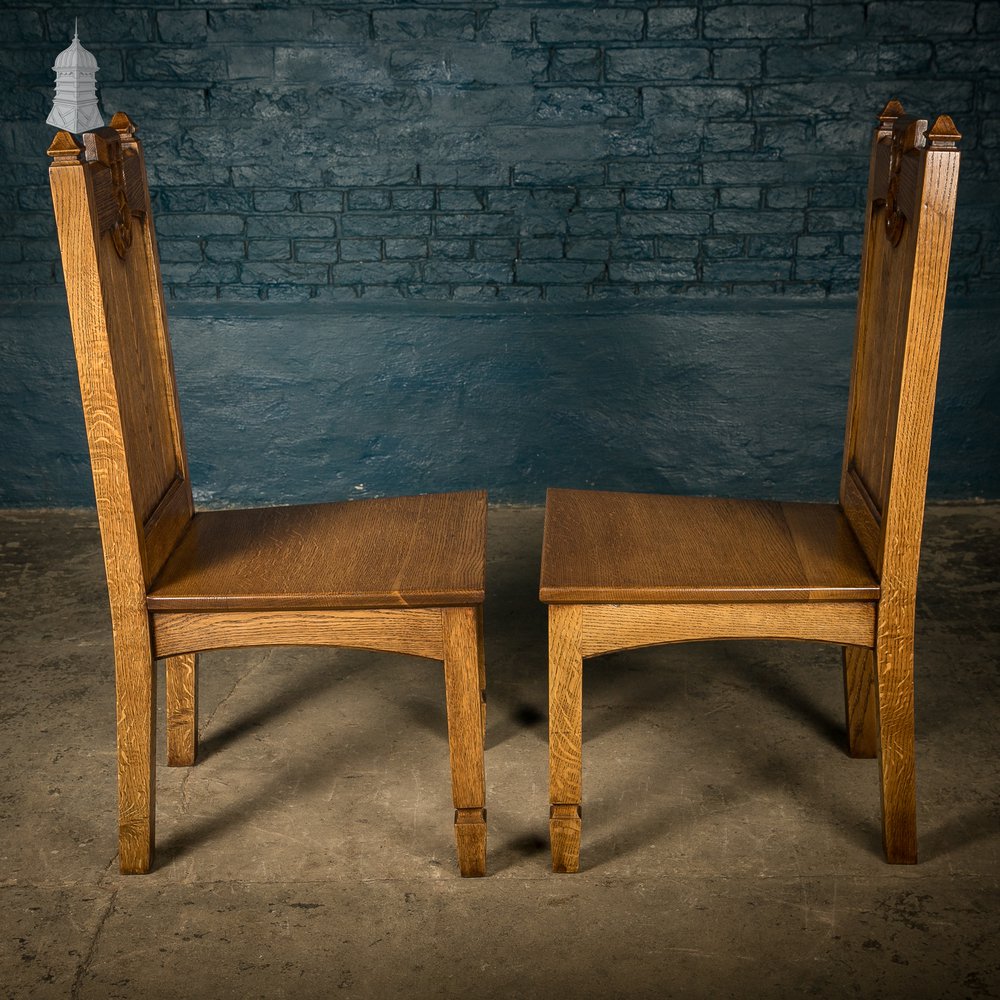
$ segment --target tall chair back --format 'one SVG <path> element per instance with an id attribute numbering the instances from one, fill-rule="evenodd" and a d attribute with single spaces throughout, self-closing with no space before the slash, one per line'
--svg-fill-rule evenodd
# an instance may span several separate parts
<path id="1" fill-rule="evenodd" d="M 960 156 L 956 143 L 961 137 L 949 116 L 940 116 L 928 131 L 928 121 L 905 116 L 900 103 L 891 100 L 882 113 L 873 140 L 866 209 L 853 368 L 840 496 L 843 509 L 883 586 L 901 587 L 914 594 L 926 483 L 938 361 Z"/>
<path id="2" fill-rule="evenodd" d="M 113 612 L 120 601 L 144 607 L 146 591 L 192 517 L 193 505 L 165 313 L 159 263 L 142 149 L 127 115 L 115 114 L 110 127 L 84 134 L 82 147 L 69 133 L 60 132 L 47 152 L 53 159 L 50 177 L 75 348 Z"/>

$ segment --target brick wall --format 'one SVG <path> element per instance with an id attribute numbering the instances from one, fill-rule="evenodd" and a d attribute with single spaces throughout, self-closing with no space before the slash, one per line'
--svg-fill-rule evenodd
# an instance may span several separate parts
<path id="1" fill-rule="evenodd" d="M 0 300 L 61 300 L 44 152 L 52 130 L 44 125 L 52 94 L 51 62 L 72 36 L 72 16 L 79 14 L 81 41 L 98 56 L 102 108 L 129 111 L 145 140 L 155 193 L 161 253 L 169 296 L 176 300 L 380 299 L 574 301 L 663 296 L 832 295 L 854 291 L 869 127 L 888 96 L 923 114 L 951 113 L 965 136 L 959 218 L 951 270 L 955 292 L 989 290 L 1000 268 L 1000 78 L 1000 4 L 992 0 L 881 0 L 869 2 L 530 4 L 449 2 L 264 4 L 190 1 L 82 3 L 8 3 L 0 11 L 0 144 L 6 164 L 0 177 Z"/>

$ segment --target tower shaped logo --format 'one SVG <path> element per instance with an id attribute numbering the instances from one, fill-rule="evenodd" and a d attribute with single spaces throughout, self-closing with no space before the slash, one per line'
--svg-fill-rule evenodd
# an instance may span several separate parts
<path id="1" fill-rule="evenodd" d="M 98 107 L 95 78 L 98 68 L 97 59 L 80 44 L 76 26 L 73 39 L 69 47 L 58 55 L 53 66 L 56 76 L 56 90 L 53 106 L 46 123 L 73 133 L 80 133 L 102 127 L 104 122 Z"/>

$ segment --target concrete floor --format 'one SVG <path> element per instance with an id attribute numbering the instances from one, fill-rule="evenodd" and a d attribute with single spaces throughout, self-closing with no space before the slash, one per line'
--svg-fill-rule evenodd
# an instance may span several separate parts
<path id="1" fill-rule="evenodd" d="M 586 673 L 583 871 L 574 877 L 549 874 L 546 838 L 545 615 L 535 596 L 542 513 L 523 509 L 492 512 L 487 627 L 490 719 L 488 740 L 489 878 L 460 880 L 452 844 L 442 673 L 433 663 L 399 656 L 321 649 L 246 650 L 202 657 L 202 759 L 195 769 L 159 769 L 157 868 L 146 877 L 117 874 L 111 645 L 98 535 L 92 513 L 0 512 L 0 753 L 4 762 L 0 804 L 0 994 L 5 997 L 563 997 L 983 997 L 1000 995 L 1000 656 L 998 604 L 1000 505 L 934 506 L 928 513 L 918 617 L 917 722 L 921 865 L 889 868 L 880 857 L 876 764 L 845 757 L 838 651 L 813 644 L 717 643 L 655 648 L 590 660 Z"/>

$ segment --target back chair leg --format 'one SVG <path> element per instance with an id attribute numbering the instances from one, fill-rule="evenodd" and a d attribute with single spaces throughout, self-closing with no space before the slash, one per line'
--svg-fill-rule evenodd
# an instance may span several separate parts
<path id="1" fill-rule="evenodd" d="M 483 609 L 481 605 L 475 608 L 476 616 L 476 636 L 478 655 L 478 671 L 480 694 L 480 706 L 484 745 L 485 747 L 487 709 L 486 698 L 485 644 L 483 616 Z"/>
<path id="2" fill-rule="evenodd" d="M 152 864 L 155 832 L 155 736 L 156 664 L 152 656 L 147 628 L 139 626 L 134 630 L 137 634 L 127 634 L 130 630 L 116 628 L 115 647 L 120 869 L 123 874 L 140 874 L 148 872 Z"/>
<path id="3" fill-rule="evenodd" d="M 581 648 L 582 616 L 580 606 L 554 605 L 549 607 L 549 744 L 550 766 L 549 786 L 550 804 L 550 841 L 553 872 L 569 873 L 578 871 L 579 863 L 582 818 L 582 678 L 583 670 Z"/>
<path id="4" fill-rule="evenodd" d="M 168 766 L 190 766 L 195 763 L 197 748 L 197 654 L 191 653 L 166 658 L 166 700 L 167 760 Z"/>
<path id="5" fill-rule="evenodd" d="M 459 607 L 443 609 L 444 664 L 449 744 L 457 848 L 461 873 L 464 877 L 485 876 L 487 835 L 485 801 L 484 737 L 483 691 L 481 677 L 481 607 Z"/>
<path id="6" fill-rule="evenodd" d="M 846 725 L 849 755 L 854 758 L 876 758 L 878 742 L 875 708 L 874 658 L 872 650 L 864 647 L 846 646 L 843 650 L 843 671 Z"/>
<path id="7" fill-rule="evenodd" d="M 879 635 L 875 653 L 877 701 L 877 718 L 879 738 L 878 756 L 881 791 L 883 843 L 886 861 L 893 864 L 915 864 L 917 860 L 913 674 L 913 637 L 885 637 Z"/>

